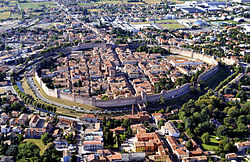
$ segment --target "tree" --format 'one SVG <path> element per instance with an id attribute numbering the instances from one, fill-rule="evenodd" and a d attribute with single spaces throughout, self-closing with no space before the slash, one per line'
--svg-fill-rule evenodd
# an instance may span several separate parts
<path id="1" fill-rule="evenodd" d="M 54 144 L 50 144 L 46 150 L 45 151 L 43 155 L 42 156 L 43 161 L 48 161 L 59 162 L 61 161 L 62 153 L 62 152 L 57 151 L 55 148 Z"/>
<path id="2" fill-rule="evenodd" d="M 9 156 L 16 156 L 18 152 L 18 146 L 16 145 L 10 145 L 8 148 L 7 152 L 6 150 L 6 155 Z"/>
<path id="3" fill-rule="evenodd" d="M 241 123 L 239 123 L 237 127 L 237 131 L 241 133 L 246 132 L 247 132 L 247 126 L 245 124 Z"/>
<path id="4" fill-rule="evenodd" d="M 164 118 L 163 120 L 162 118 L 159 122 L 158 126 L 160 129 L 162 125 L 163 126 L 165 122 Z"/>
<path id="5" fill-rule="evenodd" d="M 41 139 L 45 146 L 46 145 L 48 144 L 46 143 L 52 142 L 53 139 L 52 138 L 51 134 L 47 133 L 45 133 L 45 134 L 41 136 Z"/>
<path id="6" fill-rule="evenodd" d="M 0 72 L 0 81 L 4 81 L 4 80 L 6 77 L 6 73 Z"/>
<path id="7" fill-rule="evenodd" d="M 229 153 L 234 152 L 237 150 L 235 146 L 234 147 L 234 143 L 233 145 L 230 141 L 229 143 L 226 143 L 224 147 L 224 151 L 228 153 L 231 152 Z"/>
<path id="8" fill-rule="evenodd" d="M 128 127 L 129 123 L 129 120 L 128 119 L 124 119 L 122 123 L 123 128 L 124 127 Z"/>
<path id="9" fill-rule="evenodd" d="M 189 150 L 193 150 L 193 145 L 191 141 L 189 140 L 186 145 L 186 146 L 188 149 Z"/>
<path id="10" fill-rule="evenodd" d="M 147 127 L 149 126 L 149 123 L 146 121 L 144 121 L 143 124 L 146 128 Z"/>
<path id="11" fill-rule="evenodd" d="M 162 96 L 160 96 L 159 103 L 160 105 L 164 105 L 165 103 L 165 98 Z"/>
<path id="12" fill-rule="evenodd" d="M 201 136 L 201 138 L 203 142 L 203 143 L 208 144 L 209 144 L 210 140 L 209 138 L 209 134 L 210 133 L 206 132 Z"/>
<path id="13" fill-rule="evenodd" d="M 82 87 L 82 81 L 80 80 L 78 80 L 78 84 L 77 85 L 78 87 Z"/>
<path id="14" fill-rule="evenodd" d="M 40 153 L 40 148 L 32 142 L 23 142 L 25 143 L 21 143 L 18 147 L 18 150 L 17 159 L 23 159 L 36 158 L 40 158 L 39 151 Z"/>
<path id="15" fill-rule="evenodd" d="M 216 133 L 218 136 L 222 136 L 227 135 L 228 131 L 227 127 L 224 125 L 220 126 L 217 130 Z"/>
<path id="16" fill-rule="evenodd" d="M 70 162 L 77 162 L 77 157 L 74 153 L 74 156 L 73 154 L 70 160 Z"/>

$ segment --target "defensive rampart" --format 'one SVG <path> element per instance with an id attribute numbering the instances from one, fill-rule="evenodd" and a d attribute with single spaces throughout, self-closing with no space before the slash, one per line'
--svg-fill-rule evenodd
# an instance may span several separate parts
<path id="1" fill-rule="evenodd" d="M 151 102 L 155 102 L 159 100 L 161 96 L 165 98 L 167 100 L 176 98 L 190 91 L 190 83 L 188 83 L 177 88 L 172 90 L 164 91 L 158 94 L 148 95 L 144 93 L 142 93 L 140 97 L 133 97 L 121 99 L 101 100 L 97 100 L 93 98 L 89 98 L 78 95 L 71 94 L 63 92 L 62 90 L 54 89 L 49 89 L 46 85 L 38 75 L 36 71 L 35 74 L 35 78 L 41 87 L 47 95 L 58 98 L 70 101 L 88 105 L 105 108 L 106 107 L 116 107 L 127 106 L 131 105 L 136 104 L 141 100 L 145 102 L 147 101 Z M 218 64 L 218 63 L 213 57 L 204 55 L 190 50 L 182 49 L 184 48 L 171 47 L 170 50 L 173 53 L 179 54 L 185 56 L 194 58 L 199 59 L 209 64 L 213 65 L 213 68 L 209 70 L 205 71 L 199 76 L 198 80 L 205 80 L 219 69 Z M 85 44 L 81 45 L 78 47 L 72 47 L 72 50 L 81 50 L 95 47 L 106 48 L 108 46 L 104 43 L 88 43 L 90 44 Z"/>

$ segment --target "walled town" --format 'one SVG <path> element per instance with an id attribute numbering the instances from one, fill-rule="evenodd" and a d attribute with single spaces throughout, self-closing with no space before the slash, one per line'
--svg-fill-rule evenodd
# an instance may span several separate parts
<path id="1" fill-rule="evenodd" d="M 0 159 L 4 162 L 25 161 L 61 162 L 134 161 L 185 162 L 250 161 L 250 47 L 250 9 L 250 0 L 209 0 L 201 1 L 179 0 L 15 0 L 0 0 Z"/>

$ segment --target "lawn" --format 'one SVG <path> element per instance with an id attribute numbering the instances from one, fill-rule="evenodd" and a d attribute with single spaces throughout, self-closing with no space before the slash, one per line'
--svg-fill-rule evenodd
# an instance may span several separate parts
<path id="1" fill-rule="evenodd" d="M 94 110 L 103 110 L 100 108 L 94 107 L 89 105 L 85 105 L 83 104 L 77 103 L 70 101 L 65 100 L 53 97 L 47 95 L 40 86 L 35 79 L 36 78 L 33 78 L 34 82 L 36 85 L 40 90 L 41 95 L 45 98 L 51 101 L 65 105 L 71 106 L 75 106 L 83 109 Z"/>
<path id="2" fill-rule="evenodd" d="M 55 8 L 56 4 L 52 2 L 32 2 L 30 3 L 19 3 L 19 5 L 21 8 L 22 9 L 37 9 L 42 7 L 45 6 L 46 8 L 54 6 Z"/>
<path id="3" fill-rule="evenodd" d="M 226 66 L 223 67 L 215 74 L 210 77 L 210 78 L 205 81 L 204 82 L 204 86 L 213 89 L 217 87 L 219 83 L 226 79 L 230 74 L 230 72 Z"/>
<path id="4" fill-rule="evenodd" d="M 40 155 L 44 155 L 43 154 L 50 144 L 50 143 L 45 146 L 41 140 L 39 139 L 26 139 L 22 142 L 32 142 L 40 148 Z"/>
<path id="5" fill-rule="evenodd" d="M 160 24 L 163 28 L 168 29 L 176 29 L 183 28 L 183 26 L 177 23 L 172 23 L 174 24 Z"/>
<path id="6" fill-rule="evenodd" d="M 10 16 L 11 12 L 7 11 L 8 12 L 4 12 L 0 13 L 0 18 L 1 20 L 6 19 L 8 19 Z"/>
<path id="7" fill-rule="evenodd" d="M 217 149 L 218 149 L 218 148 L 220 141 L 221 140 L 217 140 L 216 137 L 217 136 L 211 136 L 210 139 L 210 144 L 202 144 L 202 146 L 205 150 L 209 150 L 214 151 Z"/>

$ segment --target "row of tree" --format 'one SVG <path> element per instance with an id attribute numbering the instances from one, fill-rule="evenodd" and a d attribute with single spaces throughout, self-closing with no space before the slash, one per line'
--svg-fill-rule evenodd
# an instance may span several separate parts
<path id="1" fill-rule="evenodd" d="M 18 86 L 17 85 L 13 85 L 14 88 L 16 92 L 25 103 L 33 105 L 37 107 L 37 108 L 41 108 L 41 109 L 53 112 L 56 112 L 57 108 L 56 107 L 49 104 L 47 104 L 39 100 L 34 100 L 32 96 L 29 95 L 29 96 L 20 90 Z"/>

